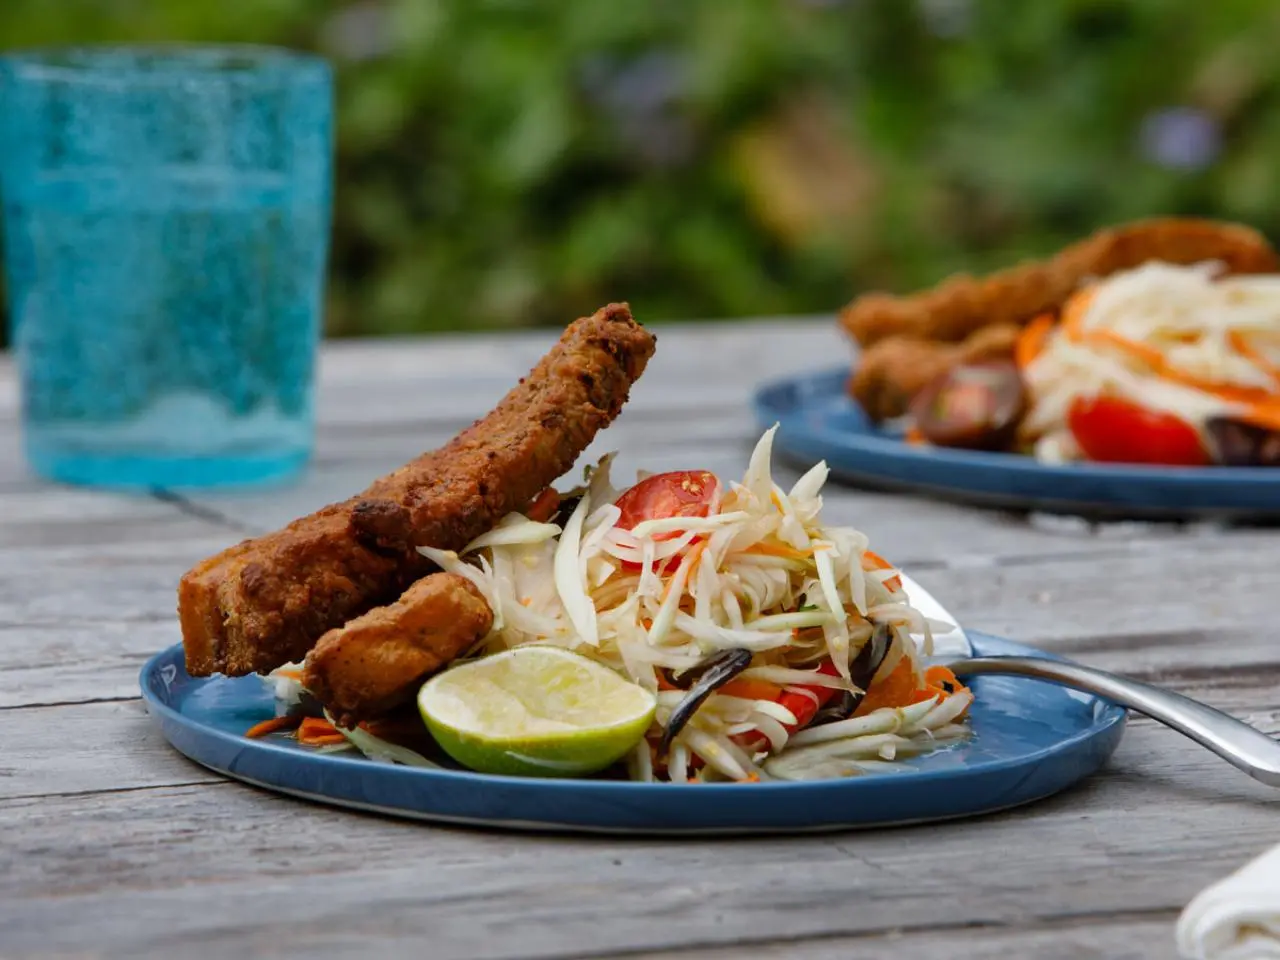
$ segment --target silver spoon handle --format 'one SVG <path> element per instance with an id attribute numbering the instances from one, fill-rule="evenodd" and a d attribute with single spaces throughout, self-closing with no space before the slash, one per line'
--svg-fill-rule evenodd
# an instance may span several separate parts
<path id="1" fill-rule="evenodd" d="M 1054 682 L 1096 695 L 1159 721 L 1196 741 L 1264 784 L 1280 787 L 1280 742 L 1228 714 L 1177 693 L 1077 664 L 1032 657 L 994 656 L 960 660 L 947 665 L 959 676 L 994 674 L 1022 676 Z"/>

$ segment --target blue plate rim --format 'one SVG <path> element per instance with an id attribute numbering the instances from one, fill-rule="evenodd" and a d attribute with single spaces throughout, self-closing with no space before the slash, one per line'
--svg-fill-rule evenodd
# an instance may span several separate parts
<path id="1" fill-rule="evenodd" d="M 1200 485 L 1208 481 L 1243 481 L 1250 484 L 1280 485 L 1280 469 L 1264 467 L 1169 467 L 1134 464 L 1109 464 L 1086 462 L 1067 464 L 1047 464 L 1023 454 L 948 448 L 945 452 L 948 459 L 1039 475 L 1069 478 L 1093 475 L 1117 478 L 1131 477 L 1147 482 Z M 847 367 L 833 367 L 766 381 L 756 389 L 753 399 L 757 414 L 775 417 L 781 422 L 796 416 L 799 411 L 786 412 L 774 398 L 779 393 L 807 384 L 809 393 L 818 393 L 817 387 L 834 381 L 841 385 L 841 393 L 849 372 Z M 832 435 L 839 442 L 847 442 L 852 439 L 872 450 L 930 462 L 938 460 L 937 448 L 912 446 L 895 437 L 880 435 L 867 431 L 838 431 L 828 427 L 809 427 L 812 432 Z M 856 401 L 848 398 L 850 404 L 856 407 Z"/>
<path id="2" fill-rule="evenodd" d="M 780 454 L 800 465 L 825 459 L 835 479 L 864 487 L 920 495 L 968 505 L 1026 512 L 1072 514 L 1099 520 L 1128 519 L 1154 521 L 1229 520 L 1252 522 L 1280 519 L 1280 469 L 1256 467 L 1168 467 L 1092 463 L 1046 464 L 1021 454 L 916 447 L 891 434 L 879 432 L 845 389 L 849 371 L 843 367 L 796 374 L 770 381 L 756 388 L 751 403 L 758 427 L 780 426 L 775 445 Z"/>
<path id="3" fill-rule="evenodd" d="M 429 782 L 441 780 L 457 785 L 504 787 L 555 794 L 572 793 L 586 786 L 607 796 L 635 797 L 657 792 L 670 796 L 671 792 L 695 790 L 698 796 L 730 795 L 741 796 L 744 786 L 733 783 L 674 784 L 579 778 L 531 778 L 484 774 L 462 770 L 395 767 L 395 775 Z M 280 757 L 292 763 L 308 763 L 335 770 L 366 771 L 372 761 L 362 758 L 322 754 L 308 754 L 264 740 L 253 740 L 194 721 L 160 699 L 152 688 L 151 677 L 163 682 L 162 669 L 183 658 L 182 644 L 176 644 L 152 655 L 140 670 L 139 684 L 148 713 L 229 745 Z M 956 769 L 921 770 L 908 768 L 893 774 L 894 781 L 922 788 L 940 782 L 955 783 L 993 773 L 1040 764 L 1087 741 L 1113 733 L 1117 724 L 1124 725 L 1129 711 L 1102 698 L 1093 696 L 1095 715 L 1090 725 L 1053 743 L 1017 757 L 985 760 Z M 1031 656 L 1065 662 L 1067 658 L 1013 641 L 973 631 L 967 631 L 976 654 Z M 851 779 L 806 781 L 767 781 L 750 785 L 754 796 L 802 791 L 807 794 L 848 791 Z M 236 777 L 234 773 L 210 767 L 223 775 Z M 284 789 L 272 783 L 264 784 L 269 789 Z M 1031 679 L 1019 682 L 1048 683 Z M 294 795 L 313 795 L 294 790 Z"/>

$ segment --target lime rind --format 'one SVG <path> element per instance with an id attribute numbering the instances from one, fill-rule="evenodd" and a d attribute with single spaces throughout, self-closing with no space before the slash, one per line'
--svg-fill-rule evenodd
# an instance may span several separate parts
<path id="1" fill-rule="evenodd" d="M 652 694 L 596 662 L 558 647 L 524 646 L 454 668 L 431 679 L 420 690 L 418 702 L 423 719 L 442 749 L 460 764 L 482 773 L 543 777 L 577 777 L 599 772 L 621 760 L 642 738 L 651 725 L 657 704 Z"/>

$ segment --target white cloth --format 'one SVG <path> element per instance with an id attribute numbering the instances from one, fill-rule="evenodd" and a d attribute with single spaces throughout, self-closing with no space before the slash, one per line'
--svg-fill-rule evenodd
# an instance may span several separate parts
<path id="1" fill-rule="evenodd" d="M 1181 956 L 1190 960 L 1280 960 L 1280 844 L 1203 891 L 1184 909 L 1177 927 L 1177 944 Z"/>

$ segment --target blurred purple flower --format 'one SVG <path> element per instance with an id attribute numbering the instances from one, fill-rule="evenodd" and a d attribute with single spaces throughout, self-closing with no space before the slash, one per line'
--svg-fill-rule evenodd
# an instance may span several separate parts
<path id="1" fill-rule="evenodd" d="M 332 14 L 324 23 L 321 29 L 322 44 L 343 59 L 356 62 L 373 59 L 387 54 L 393 46 L 393 40 L 388 13 L 384 4 L 375 0 L 366 0 L 345 7 Z"/>
<path id="2" fill-rule="evenodd" d="M 1216 120 L 1203 111 L 1188 107 L 1171 107 L 1152 112 L 1143 119 L 1139 133 L 1140 148 L 1146 158 L 1164 167 L 1182 170 L 1200 170 L 1212 164 L 1221 151 L 1221 131 Z"/>
<path id="3" fill-rule="evenodd" d="M 654 50 L 622 63 L 603 58 L 594 58 L 583 65 L 581 76 L 588 98 L 608 115 L 615 125 L 615 132 L 629 150 L 656 166 L 667 166 L 679 163 L 690 155 L 693 144 L 692 130 L 687 118 L 679 111 L 679 104 L 688 86 L 689 67 L 681 55 L 672 50 Z"/>
<path id="4" fill-rule="evenodd" d="M 934 35 L 943 38 L 956 38 L 969 32 L 972 16 L 972 0 L 917 0 L 918 9 L 928 31 Z"/>

